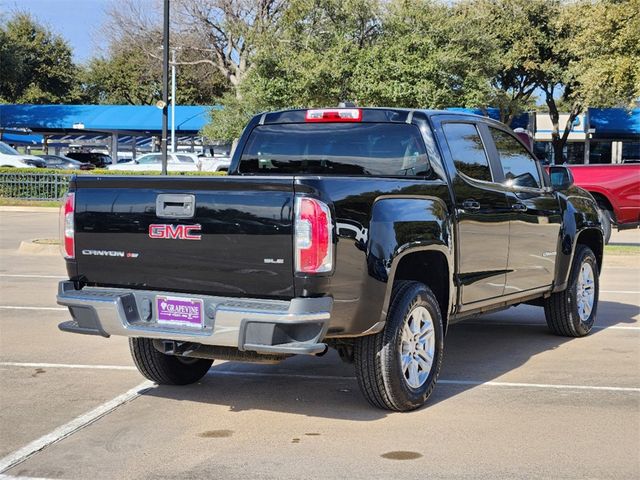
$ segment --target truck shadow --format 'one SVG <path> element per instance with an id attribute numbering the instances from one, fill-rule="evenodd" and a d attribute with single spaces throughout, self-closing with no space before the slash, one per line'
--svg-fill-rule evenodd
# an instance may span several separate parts
<path id="1" fill-rule="evenodd" d="M 452 325 L 445 341 L 445 357 L 440 379 L 447 382 L 438 384 L 426 407 L 432 406 L 491 381 L 503 381 L 533 383 L 580 383 L 578 378 L 572 382 L 570 374 L 575 373 L 576 363 L 587 366 L 612 353 L 611 349 L 604 348 L 599 340 L 592 343 L 596 348 L 580 348 L 580 342 L 592 342 L 609 328 L 634 323 L 634 317 L 640 315 L 640 306 L 629 303 L 600 301 L 598 324 L 589 337 L 579 339 L 555 336 L 547 330 L 542 309 L 538 307 L 521 306 L 497 313 L 482 316 Z M 315 417 L 354 421 L 372 421 L 383 418 L 391 413 L 370 407 L 359 391 L 353 366 L 341 362 L 335 351 L 331 351 L 321 358 L 295 357 L 276 365 L 249 364 L 228 362 L 214 365 L 205 378 L 196 385 L 185 387 L 158 387 L 145 394 L 182 401 L 228 406 L 230 412 L 256 410 L 273 411 Z M 541 360 L 542 368 L 534 368 L 522 375 L 514 375 L 501 379 L 529 362 Z M 554 352 L 561 346 L 575 347 L 565 372 L 566 353 Z M 617 345 L 613 354 L 634 354 L 624 350 L 625 345 Z M 634 330 L 627 335 L 638 335 Z M 534 358 L 544 354 L 547 358 Z"/>

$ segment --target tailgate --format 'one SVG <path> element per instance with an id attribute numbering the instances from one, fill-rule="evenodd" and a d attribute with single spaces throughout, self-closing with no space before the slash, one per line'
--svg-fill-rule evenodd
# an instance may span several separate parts
<path id="1" fill-rule="evenodd" d="M 86 177 L 76 178 L 75 250 L 78 277 L 91 285 L 99 285 L 233 296 L 287 298 L 293 297 L 292 235 L 293 177 Z M 193 215 L 189 217 L 189 202 L 193 202 Z"/>

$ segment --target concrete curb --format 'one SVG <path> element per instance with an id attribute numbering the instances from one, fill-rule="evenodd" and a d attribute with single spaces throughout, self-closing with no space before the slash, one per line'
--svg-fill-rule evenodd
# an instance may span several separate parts
<path id="1" fill-rule="evenodd" d="M 60 207 L 47 207 L 25 206 L 0 206 L 0 212 L 23 212 L 28 213 L 26 212 L 33 213 L 58 213 Z"/>
<path id="2" fill-rule="evenodd" d="M 34 243 L 34 240 L 28 240 L 26 241 L 22 241 L 18 249 L 18 254 L 37 255 L 60 255 L 60 246 L 57 244 L 46 244 Z"/>

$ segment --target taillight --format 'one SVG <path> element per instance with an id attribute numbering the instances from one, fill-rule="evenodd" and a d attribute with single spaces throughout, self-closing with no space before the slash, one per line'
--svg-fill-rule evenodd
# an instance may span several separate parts
<path id="1" fill-rule="evenodd" d="M 362 109 L 313 109 L 311 110 L 307 110 L 306 115 L 306 122 L 360 122 L 362 119 Z"/>
<path id="2" fill-rule="evenodd" d="M 333 265 L 332 226 L 331 214 L 328 206 L 319 200 L 299 196 L 296 200 L 295 217 L 295 268 L 297 272 L 311 273 L 331 272 Z"/>
<path id="3" fill-rule="evenodd" d="M 61 252 L 65 259 L 71 259 L 75 258 L 74 233 L 74 221 L 75 199 L 75 193 L 70 192 L 65 195 L 60 211 L 60 230 Z"/>

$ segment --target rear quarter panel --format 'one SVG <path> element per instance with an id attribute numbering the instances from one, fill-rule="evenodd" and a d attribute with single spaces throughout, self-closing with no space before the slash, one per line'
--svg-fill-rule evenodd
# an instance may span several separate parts
<path id="1" fill-rule="evenodd" d="M 453 271 L 453 259 L 451 206 L 447 184 L 441 180 L 402 179 L 363 177 L 296 177 L 295 192 L 316 197 L 331 205 L 335 229 L 335 271 L 322 277 L 295 276 L 296 296 L 310 296 L 328 294 L 334 297 L 334 308 L 328 336 L 341 337 L 360 334 L 385 319 L 393 283 L 395 268 L 400 258 L 409 253 L 429 249 L 443 252 L 450 261 L 450 271 Z"/>

